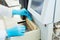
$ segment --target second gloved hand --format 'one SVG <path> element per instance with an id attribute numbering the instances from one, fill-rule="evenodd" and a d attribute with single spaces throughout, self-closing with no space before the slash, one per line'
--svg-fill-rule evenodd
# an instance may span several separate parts
<path id="1" fill-rule="evenodd" d="M 19 36 L 23 36 L 25 32 L 26 28 L 24 25 L 17 25 L 12 28 L 5 30 L 7 31 L 7 35 L 9 36 L 6 37 L 10 37 Z"/>

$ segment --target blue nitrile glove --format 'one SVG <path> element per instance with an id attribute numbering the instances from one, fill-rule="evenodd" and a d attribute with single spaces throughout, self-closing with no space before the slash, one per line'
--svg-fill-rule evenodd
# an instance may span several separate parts
<path id="1" fill-rule="evenodd" d="M 12 11 L 12 15 L 18 15 L 25 16 L 30 20 L 32 20 L 32 17 L 28 10 L 27 10 L 24 8 L 20 10 L 14 10 Z"/>
<path id="2" fill-rule="evenodd" d="M 8 37 L 7 35 L 8 39 L 10 37 L 19 36 L 23 36 L 25 32 L 26 28 L 24 25 L 19 25 L 21 26 L 18 25 L 16 26 L 12 27 L 14 28 L 7 29 L 7 33 Z"/>

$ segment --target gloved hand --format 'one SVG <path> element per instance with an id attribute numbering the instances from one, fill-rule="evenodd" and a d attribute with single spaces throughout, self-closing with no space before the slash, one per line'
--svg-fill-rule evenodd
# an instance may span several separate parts
<path id="1" fill-rule="evenodd" d="M 17 25 L 12 28 L 5 30 L 7 31 L 7 35 L 9 36 L 6 37 L 10 37 L 19 36 L 23 36 L 25 32 L 26 28 L 24 25 Z"/>
<path id="2" fill-rule="evenodd" d="M 29 11 L 24 8 L 20 10 L 14 10 L 12 11 L 12 15 L 16 15 L 25 16 L 30 20 L 32 20 L 32 17 L 31 14 L 28 12 Z"/>

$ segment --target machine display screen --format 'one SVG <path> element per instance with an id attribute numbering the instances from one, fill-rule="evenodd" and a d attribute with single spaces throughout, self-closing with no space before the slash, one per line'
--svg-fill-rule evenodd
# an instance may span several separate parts
<path id="1" fill-rule="evenodd" d="M 33 10 L 39 14 L 41 14 L 42 8 L 43 8 L 43 4 L 44 0 L 32 0 L 31 7 Z"/>

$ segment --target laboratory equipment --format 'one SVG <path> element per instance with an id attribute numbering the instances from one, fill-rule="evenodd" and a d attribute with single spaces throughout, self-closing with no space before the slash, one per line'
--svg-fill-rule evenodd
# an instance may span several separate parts
<path id="1" fill-rule="evenodd" d="M 55 33 L 54 33 L 56 38 L 58 38 L 55 40 L 60 40 L 60 10 L 59 12 L 60 8 L 60 0 L 56 0 L 55 9 L 55 16 L 54 21 L 55 25 L 54 23 L 56 30 L 55 28 Z"/>
<path id="2" fill-rule="evenodd" d="M 54 15 L 55 8 L 56 0 L 29 0 L 28 9 L 29 12 L 31 13 L 34 20 L 36 24 L 40 27 L 41 31 L 41 40 L 52 40 L 53 31 L 53 27 Z"/>
<path id="3" fill-rule="evenodd" d="M 54 40 L 56 40 L 56 39 L 53 39 L 53 35 L 57 37 L 60 38 L 59 34 L 60 35 L 60 31 L 59 31 L 60 30 L 59 28 L 60 28 L 60 26 L 59 26 L 60 24 L 59 24 L 59 21 L 60 21 L 60 14 L 59 13 L 60 13 L 60 7 L 59 4 L 60 4 L 60 0 L 29 0 L 29 3 L 28 3 L 28 10 L 32 14 L 32 17 L 33 17 L 34 21 L 40 28 L 41 29 L 41 40 L 52 40 L 52 39 Z M 15 11 L 14 13 L 20 13 Z M 56 31 L 54 29 L 58 28 Z M 26 36 L 23 37 L 26 37 L 28 35 L 26 34 Z M 30 19 L 30 17 L 27 16 Z M 29 34 L 29 37 L 31 33 Z M 36 31 L 35 31 L 36 34 Z M 20 14 L 19 14 L 20 15 Z M 57 24 L 58 24 L 58 25 Z M 55 26 L 56 26 L 56 27 Z M 55 33 L 54 33 L 55 32 Z M 34 33 L 33 33 L 34 34 Z M 38 34 L 39 34 L 39 33 Z M 35 35 L 36 36 L 36 35 Z M 39 37 L 40 37 L 40 36 Z M 35 38 L 34 38 L 35 39 Z M 37 40 L 37 39 L 36 39 Z M 59 39 L 58 40 L 59 40 Z"/>
<path id="4" fill-rule="evenodd" d="M 28 31 L 29 30 L 34 30 L 38 29 L 37 25 L 34 25 L 36 24 L 32 21 L 26 18 L 26 23 Z"/>

